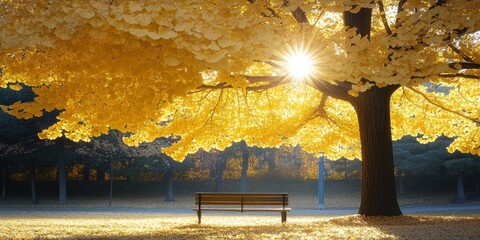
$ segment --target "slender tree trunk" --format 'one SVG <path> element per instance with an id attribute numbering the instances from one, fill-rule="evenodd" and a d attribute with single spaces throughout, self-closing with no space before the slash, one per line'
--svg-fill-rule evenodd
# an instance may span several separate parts
<path id="1" fill-rule="evenodd" d="M 399 192 L 400 196 L 403 196 L 404 194 L 404 177 L 401 175 L 399 175 L 398 178 L 398 182 Z"/>
<path id="2" fill-rule="evenodd" d="M 65 156 L 64 154 L 60 154 L 57 161 L 57 175 L 59 186 L 59 203 L 61 204 L 65 204 L 67 200 L 66 183 L 66 169 Z"/>
<path id="3" fill-rule="evenodd" d="M 216 160 L 216 192 L 222 192 L 223 190 L 223 176 L 224 168 L 223 161 L 223 157 L 219 156 Z"/>
<path id="4" fill-rule="evenodd" d="M 348 160 L 346 159 L 344 159 L 344 178 L 345 182 L 347 180 L 348 172 Z"/>
<path id="5" fill-rule="evenodd" d="M 109 172 L 110 178 L 109 195 L 109 206 L 110 208 L 112 204 L 113 192 L 113 186 L 114 176 L 114 172 L 112 164 L 112 162 L 110 159 L 110 174 Z"/>
<path id="6" fill-rule="evenodd" d="M 293 155 L 294 165 L 295 167 L 300 168 L 302 164 L 301 147 L 298 145 L 296 145 L 293 149 Z"/>
<path id="7" fill-rule="evenodd" d="M 31 187 L 31 191 L 32 203 L 34 204 L 38 203 L 37 193 L 36 188 L 36 163 L 35 158 L 32 158 L 31 160 L 30 177 Z"/>
<path id="8" fill-rule="evenodd" d="M 164 200 L 168 202 L 172 202 L 176 201 L 174 199 L 174 175 L 175 171 L 172 166 L 171 166 L 166 173 L 167 187 L 166 196 L 166 200 Z"/>
<path id="9" fill-rule="evenodd" d="M 479 173 L 476 173 L 475 180 L 475 191 L 477 196 L 480 196 L 480 177 Z"/>
<path id="10" fill-rule="evenodd" d="M 393 154 L 391 135 L 390 114 L 390 96 L 397 87 L 389 86 L 390 87 L 380 88 L 374 87 L 366 92 L 360 93 L 353 104 L 357 114 L 359 124 L 362 155 L 362 178 L 361 201 L 359 214 L 370 216 L 396 216 L 401 214 L 396 195 Z"/>
<path id="11" fill-rule="evenodd" d="M 457 179 L 457 198 L 456 202 L 459 203 L 463 203 L 467 200 L 465 198 L 464 185 L 463 180 L 463 176 L 462 174 L 458 174 Z"/>
<path id="12" fill-rule="evenodd" d="M 275 174 L 276 170 L 274 149 L 266 149 L 265 152 L 265 158 L 268 164 L 268 176 L 272 177 L 276 175 Z"/>
<path id="13" fill-rule="evenodd" d="M 245 142 L 243 142 L 242 145 L 242 166 L 240 184 L 240 192 L 246 192 L 247 190 L 247 178 L 248 166 L 248 162 L 249 158 L 248 149 Z"/>
<path id="14" fill-rule="evenodd" d="M 96 177 L 96 181 L 99 182 L 103 182 L 105 179 L 105 171 L 104 171 L 99 168 L 97 168 Z"/>
<path id="15" fill-rule="evenodd" d="M 89 182 L 90 168 L 87 164 L 84 164 L 84 166 L 82 176 L 82 188 L 84 193 L 86 193 L 88 189 Z"/>
<path id="16" fill-rule="evenodd" d="M 3 161 L 2 174 L 2 194 L 1 199 L 4 200 L 6 199 L 6 189 L 8 174 L 8 165 L 7 160 L 5 160 Z"/>

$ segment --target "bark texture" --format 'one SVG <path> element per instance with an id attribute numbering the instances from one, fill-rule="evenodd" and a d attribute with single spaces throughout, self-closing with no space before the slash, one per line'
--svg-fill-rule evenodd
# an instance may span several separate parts
<path id="1" fill-rule="evenodd" d="M 393 216 L 402 215 L 397 201 L 394 171 L 393 152 L 391 136 L 390 115 L 390 97 L 396 88 L 392 87 L 378 88 L 373 86 L 373 88 L 359 95 L 353 104 L 357 114 L 359 124 L 362 155 L 362 179 L 361 202 L 359 214 L 370 216 Z"/>

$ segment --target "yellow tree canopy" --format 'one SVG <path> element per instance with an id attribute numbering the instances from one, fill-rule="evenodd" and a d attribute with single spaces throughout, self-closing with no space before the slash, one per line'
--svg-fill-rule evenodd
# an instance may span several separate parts
<path id="1" fill-rule="evenodd" d="M 480 1 L 455 0 L 451 1 L 366 1 L 239 0 L 235 1 L 185 0 L 172 1 L 72 0 L 30 0 L 4 1 L 0 3 L 0 49 L 1 87 L 17 90 L 24 85 L 30 86 L 37 95 L 34 102 L 16 103 L 1 109 L 20 118 L 33 118 L 55 109 L 61 110 L 57 122 L 39 134 L 41 138 L 53 139 L 63 135 L 75 141 L 85 141 L 114 129 L 131 135 L 123 140 L 131 146 L 163 136 L 176 136 L 181 140 L 163 151 L 178 160 L 200 148 L 224 149 L 234 141 L 244 139 L 249 145 L 276 146 L 283 144 L 300 144 L 308 151 L 318 154 L 324 152 L 331 158 L 360 156 L 359 129 L 354 109 L 347 101 L 372 88 L 399 85 L 390 102 L 393 139 L 407 135 L 419 136 L 421 142 L 431 142 L 441 135 L 456 137 L 449 149 L 480 155 L 480 47 Z M 361 37 L 354 28 L 346 28 L 342 14 L 346 11 L 358 13 L 362 8 L 373 10 L 370 36 Z M 290 60 L 300 54 L 309 58 L 310 74 L 299 76 L 289 71 Z M 348 90 L 348 94 L 336 95 L 335 90 L 340 87 Z"/>

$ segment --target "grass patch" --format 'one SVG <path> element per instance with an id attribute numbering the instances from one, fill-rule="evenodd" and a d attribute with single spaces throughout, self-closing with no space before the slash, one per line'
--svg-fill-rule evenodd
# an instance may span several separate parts
<path id="1" fill-rule="evenodd" d="M 206 214 L 202 218 L 202 225 L 196 224 L 196 213 L 188 214 L 117 213 L 63 212 L 26 212 L 22 213 L 14 212 L 4 212 L 0 217 L 0 239 L 13 239 L 17 238 L 28 239 L 44 238 L 59 239 L 95 239 L 99 238 L 136 239 L 330 239 L 334 238 L 347 239 L 351 238 L 358 239 L 450 239 L 454 238 L 469 239 L 480 239 L 480 216 L 465 217 L 443 216 L 427 216 L 423 215 L 392 217 L 363 217 L 359 215 L 352 215 L 340 217 L 306 216 L 289 216 L 287 224 L 281 224 L 279 214 Z"/>

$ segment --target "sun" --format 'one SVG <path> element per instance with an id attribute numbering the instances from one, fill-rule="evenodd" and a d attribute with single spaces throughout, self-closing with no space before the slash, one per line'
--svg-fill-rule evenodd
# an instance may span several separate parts
<path id="1" fill-rule="evenodd" d="M 285 72 L 287 76 L 288 76 L 296 82 L 304 82 L 307 80 L 312 78 L 317 70 L 315 58 L 313 56 L 308 50 L 307 48 L 302 48 L 298 47 L 296 48 L 290 49 L 287 53 L 283 55 L 283 63 Z"/>

